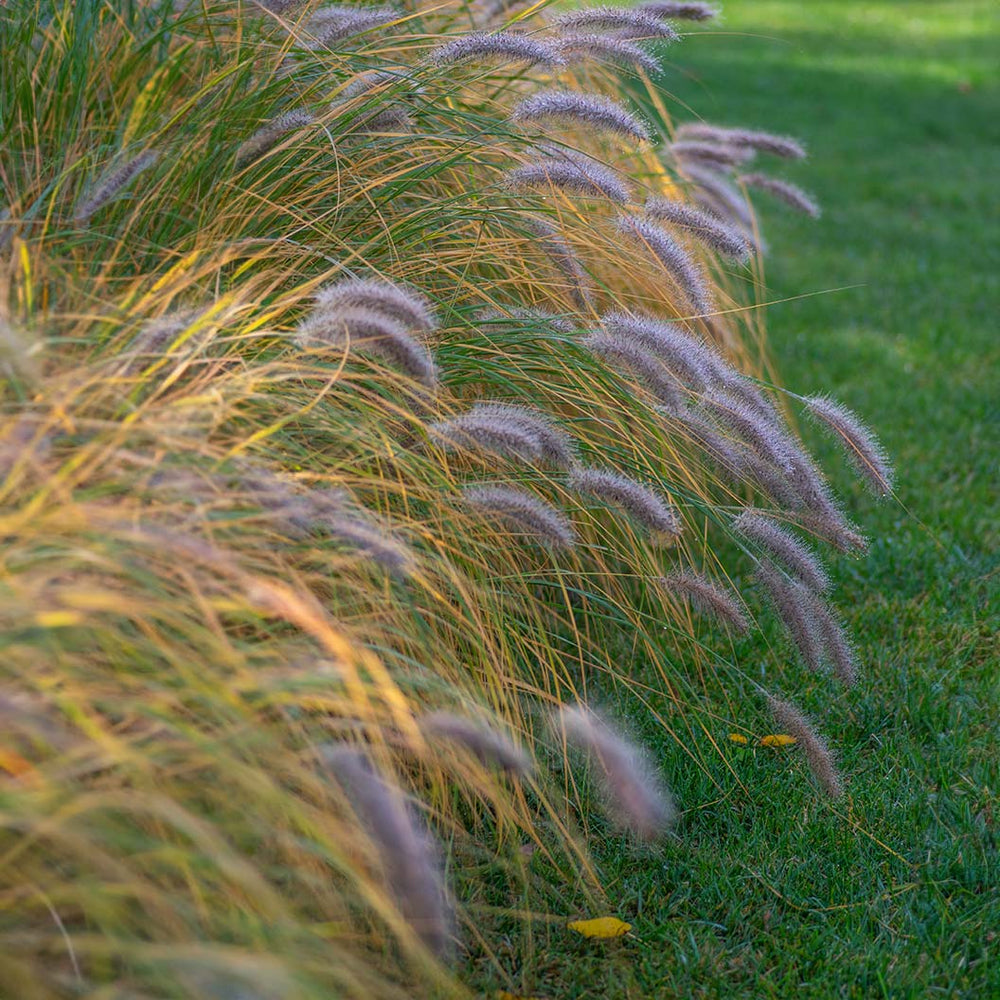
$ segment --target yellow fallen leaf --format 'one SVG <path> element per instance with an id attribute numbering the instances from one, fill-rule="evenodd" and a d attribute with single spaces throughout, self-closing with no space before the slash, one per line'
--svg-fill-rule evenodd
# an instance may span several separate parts
<path id="1" fill-rule="evenodd" d="M 512 993 L 502 990 L 498 990 L 496 994 L 496 1000 L 538 1000 L 538 998 L 528 997 Z"/>
<path id="2" fill-rule="evenodd" d="M 35 618 L 36 624 L 43 627 L 52 628 L 58 628 L 76 625 L 83 621 L 83 617 L 79 612 L 71 610 L 55 610 L 57 611 L 40 612 L 36 613 Z"/>
<path id="3" fill-rule="evenodd" d="M 760 743 L 762 746 L 773 747 L 783 747 L 793 745 L 797 743 L 797 739 L 793 736 L 785 734 L 771 734 L 761 738 Z"/>
<path id="4" fill-rule="evenodd" d="M 728 733 L 728 739 L 732 742 L 739 745 L 745 745 L 748 743 L 748 739 L 744 735 L 736 733 Z"/>
<path id="5" fill-rule="evenodd" d="M 631 930 L 631 925 L 614 917 L 602 917 L 568 923 L 568 928 L 588 938 L 615 938 L 623 936 Z"/>

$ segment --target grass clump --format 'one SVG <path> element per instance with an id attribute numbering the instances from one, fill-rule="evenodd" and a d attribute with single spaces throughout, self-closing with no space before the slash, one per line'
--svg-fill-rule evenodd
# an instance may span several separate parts
<path id="1" fill-rule="evenodd" d="M 463 993 L 446 959 L 476 939 L 483 903 L 466 873 L 490 867 L 505 914 L 600 904 L 603 886 L 588 856 L 589 786 L 576 782 L 547 720 L 601 674 L 630 683 L 611 651 L 628 635 L 632 656 L 662 664 L 662 687 L 684 718 L 713 712 L 708 675 L 747 680 L 735 658 L 694 633 L 682 597 L 744 629 L 744 611 L 711 577 L 729 575 L 718 554 L 734 516 L 755 502 L 792 523 L 848 527 L 769 387 L 742 285 L 675 210 L 675 232 L 622 210 L 632 197 L 685 201 L 685 165 L 617 96 L 623 84 L 603 66 L 569 67 L 519 36 L 470 36 L 469 25 L 497 14 L 459 4 L 401 9 L 283 4 L 107 4 L 36 1 L 3 20 L 3 297 L 11 360 L 2 402 L 5 655 L 0 698 L 6 741 L 0 780 L 0 974 L 28 999 L 86 995 L 356 997 Z M 653 841 L 674 811 L 633 747 L 582 706 L 562 716 L 606 772 L 605 792 L 628 812 L 619 825 Z M 545 39 L 571 28 L 665 26 L 652 8 L 641 16 L 609 8 L 561 21 L 533 15 Z M 757 236 L 746 204 L 718 224 Z M 131 149 L 157 150 L 110 172 L 101 167 Z M 606 517 L 581 492 L 624 508 L 631 517 Z M 539 184 L 538 164 L 569 165 Z M 526 871 L 525 844 L 536 850 L 542 870 Z M 530 953 L 532 920 L 522 919 L 521 940 Z M 464 886 L 454 906 L 445 872 Z M 732 179 L 702 164 L 736 198 Z"/>

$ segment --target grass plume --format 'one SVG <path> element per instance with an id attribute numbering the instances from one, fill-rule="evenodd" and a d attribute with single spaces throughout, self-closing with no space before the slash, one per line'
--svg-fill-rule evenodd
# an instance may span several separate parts
<path id="1" fill-rule="evenodd" d="M 659 60 L 638 45 L 624 38 L 592 32 L 564 32 L 554 41 L 563 60 L 571 65 L 582 61 L 591 60 L 626 67 L 637 66 L 650 75 L 658 74 L 663 70 Z"/>
<path id="2" fill-rule="evenodd" d="M 397 901 L 402 913 L 422 942 L 436 955 L 443 956 L 450 950 L 453 937 L 446 892 L 437 868 L 434 849 L 426 833 L 419 828 L 399 790 L 386 782 L 374 772 L 360 752 L 346 747 L 326 746 L 321 751 L 322 764 L 342 787 L 378 847 L 387 886 Z"/>
<path id="3" fill-rule="evenodd" d="M 746 613 L 741 605 L 736 599 L 708 577 L 690 570 L 676 570 L 661 578 L 660 584 L 670 594 L 682 597 L 692 602 L 699 610 L 716 618 L 741 635 L 749 632 L 750 624 Z"/>
<path id="4" fill-rule="evenodd" d="M 795 737 L 805 755 L 809 768 L 822 789 L 832 798 L 840 798 L 843 794 L 843 785 L 834 756 L 827 744 L 804 714 L 790 702 L 773 697 L 768 697 L 768 706 L 778 728 L 783 732 Z"/>
<path id="5" fill-rule="evenodd" d="M 544 123 L 551 120 L 566 124 L 577 124 L 614 134 L 638 143 L 647 142 L 652 138 L 647 126 L 634 114 L 625 108 L 622 104 L 604 96 L 559 90 L 544 90 L 519 102 L 512 111 L 511 118 L 515 123 Z"/>
<path id="6" fill-rule="evenodd" d="M 759 131 L 718 126 L 699 122 L 689 122 L 677 127 L 676 135 L 680 141 L 702 141 L 722 144 L 768 154 L 781 158 L 797 160 L 804 159 L 807 154 L 800 142 L 790 137 Z"/>
<path id="7" fill-rule="evenodd" d="M 552 68 L 563 65 L 565 61 L 560 50 L 555 44 L 508 31 L 498 31 L 493 33 L 477 32 L 454 39 L 435 49 L 430 58 L 433 62 L 441 66 L 473 61 L 499 62 L 503 63 L 515 61 Z"/>
<path id="8" fill-rule="evenodd" d="M 470 486 L 463 489 L 462 498 L 465 504 L 476 512 L 499 519 L 516 531 L 546 546 L 553 548 L 572 548 L 577 540 L 572 526 L 564 514 L 537 496 L 519 488 L 504 486 Z"/>
<path id="9" fill-rule="evenodd" d="M 586 753 L 597 766 L 601 775 L 601 785 L 608 810 L 617 825 L 631 831 L 643 840 L 652 841 L 661 836 L 674 821 L 676 813 L 670 794 L 644 759 L 638 748 L 617 733 L 591 709 L 578 706 L 562 708 L 558 716 L 558 723 L 568 742 Z"/>
<path id="10" fill-rule="evenodd" d="M 815 200 L 798 186 L 786 181 L 759 173 L 740 174 L 736 179 L 738 183 L 762 190 L 778 199 L 797 211 L 817 219 L 821 216 L 821 208 Z"/>
<path id="11" fill-rule="evenodd" d="M 421 716 L 418 720 L 419 727 L 427 738 L 452 742 L 464 747 L 483 763 L 498 767 L 507 772 L 523 777 L 529 775 L 533 769 L 533 763 L 530 757 L 507 737 L 482 723 L 444 711 L 440 711 Z"/>
<path id="12" fill-rule="evenodd" d="M 842 447 L 862 479 L 876 496 L 884 496 L 890 494 L 893 488 L 894 473 L 891 464 L 876 437 L 852 411 L 837 401 L 827 396 L 813 396 L 804 400 L 810 416 L 831 431 Z"/>
<path id="13" fill-rule="evenodd" d="M 103 207 L 130 184 L 140 173 L 154 165 L 161 155 L 154 149 L 146 149 L 106 175 L 96 186 L 90 196 L 80 202 L 74 210 L 74 221 L 80 224 L 85 224 Z"/>
<path id="14" fill-rule="evenodd" d="M 653 533 L 669 535 L 675 537 L 682 532 L 682 523 L 676 510 L 653 489 L 623 474 L 611 470 L 579 467 L 571 472 L 568 482 L 571 488 L 579 492 L 592 495 L 604 501 L 620 506 L 637 522 Z"/>
<path id="15" fill-rule="evenodd" d="M 554 20 L 557 25 L 571 31 L 582 29 L 599 29 L 616 32 L 622 38 L 642 38 L 673 42 L 680 40 L 677 32 L 660 17 L 640 7 L 619 7 L 604 5 L 605 6 L 586 7 L 560 15 Z"/>
<path id="16" fill-rule="evenodd" d="M 816 591 L 823 591 L 829 588 L 829 579 L 816 554 L 787 530 L 759 512 L 747 509 L 734 520 L 733 525 L 738 532 L 752 542 L 762 547 L 807 586 Z"/>
<path id="17" fill-rule="evenodd" d="M 707 247 L 719 253 L 742 262 L 749 260 L 752 247 L 745 234 L 727 224 L 718 217 L 684 203 L 654 196 L 647 200 L 644 207 L 645 214 L 652 219 L 670 224 L 691 234 Z"/>

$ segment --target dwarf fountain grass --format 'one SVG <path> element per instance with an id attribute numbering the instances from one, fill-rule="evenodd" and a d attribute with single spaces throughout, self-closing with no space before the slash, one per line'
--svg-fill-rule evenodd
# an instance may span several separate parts
<path id="1" fill-rule="evenodd" d="M 581 706 L 567 707 L 560 711 L 555 722 L 570 743 L 586 752 L 599 768 L 601 784 L 609 814 L 616 824 L 633 832 L 643 840 L 654 840 L 663 834 L 673 822 L 676 814 L 671 796 L 653 770 L 643 758 L 637 747 L 617 733 L 591 709 Z"/>
<path id="2" fill-rule="evenodd" d="M 482 723 L 444 711 L 428 713 L 418 719 L 419 727 L 429 739 L 447 740 L 465 747 L 483 763 L 494 765 L 510 773 L 523 777 L 529 775 L 533 769 L 533 763 L 529 756 L 507 737 Z"/>
<path id="3" fill-rule="evenodd" d="M 684 402 L 679 380 L 654 354 L 628 337 L 616 333 L 594 332 L 581 339 L 581 344 L 603 360 L 613 368 L 633 377 L 645 385 L 660 404 L 672 411 L 681 408 Z"/>
<path id="4" fill-rule="evenodd" d="M 360 5 L 333 4 L 318 9 L 308 20 L 305 25 L 306 38 L 302 42 L 303 48 L 310 49 L 329 47 L 351 37 L 385 27 L 399 18 L 401 13 L 391 7 L 368 7 Z"/>
<path id="5" fill-rule="evenodd" d="M 462 492 L 463 503 L 479 513 L 499 519 L 513 529 L 547 546 L 554 548 L 572 548 L 576 540 L 574 529 L 568 519 L 552 505 L 525 490 L 507 486 L 467 486 Z"/>
<path id="6" fill-rule="evenodd" d="M 810 769 L 822 789 L 833 798 L 840 798 L 843 793 L 843 785 L 834 756 L 824 740 L 803 713 L 790 702 L 771 696 L 768 700 L 768 706 L 777 725 L 786 733 L 794 737 L 803 750 Z"/>
<path id="7" fill-rule="evenodd" d="M 555 39 L 554 44 L 564 61 L 570 65 L 589 60 L 625 67 L 637 66 L 650 75 L 658 74 L 663 69 L 658 59 L 633 42 L 617 36 L 600 34 L 593 32 L 565 31 Z"/>
<path id="8" fill-rule="evenodd" d="M 632 342 L 657 358 L 680 380 L 696 391 L 704 391 L 720 362 L 706 345 L 682 329 L 678 324 L 661 321 L 647 316 L 630 314 L 619 311 L 610 311 L 601 317 L 602 326 L 613 335 Z"/>
<path id="9" fill-rule="evenodd" d="M 604 96 L 559 90 L 545 90 L 519 101 L 512 111 L 510 119 L 516 123 L 545 123 L 554 119 L 557 123 L 582 125 L 593 129 L 608 132 L 639 143 L 650 141 L 651 134 L 646 124 L 620 103 Z"/>
<path id="10" fill-rule="evenodd" d="M 684 248 L 660 227 L 643 219 L 632 216 L 620 216 L 616 221 L 617 231 L 645 248 L 670 276 L 698 315 L 705 316 L 712 312 L 711 300 L 704 276 Z"/>
<path id="11" fill-rule="evenodd" d="M 200 4 L 169 18 L 145 4 L 99 5 L 48 0 L 7 17 L 0 178 L 17 224 L 4 251 L 2 316 L 44 347 L 34 373 L 0 385 L 0 480 L 4 533 L 0 714 L 20 710 L 0 771 L 0 979 L 47 1000 L 72 992 L 184 996 L 237 989 L 357 998 L 464 994 L 444 959 L 460 924 L 473 964 L 494 945 L 486 913 L 509 904 L 511 958 L 531 966 L 533 924 L 517 915 L 608 906 L 587 851 L 588 804 L 541 720 L 599 680 L 635 691 L 626 662 L 658 664 L 664 699 L 697 764 L 727 797 L 731 775 L 703 749 L 720 712 L 709 692 L 714 676 L 746 680 L 730 641 L 691 625 L 687 603 L 740 631 L 748 617 L 721 581 L 740 578 L 751 559 L 725 542 L 734 509 L 772 505 L 763 516 L 846 546 L 853 531 L 781 413 L 781 390 L 757 389 L 765 371 L 753 274 L 730 275 L 680 210 L 636 220 L 681 252 L 721 314 L 687 327 L 666 322 L 693 309 L 684 267 L 658 265 L 654 246 L 612 230 L 619 204 L 731 196 L 748 235 L 754 218 L 730 179 L 649 143 L 611 154 L 612 140 L 640 136 L 631 111 L 530 117 L 567 133 L 547 147 L 511 124 L 527 101 L 554 93 L 544 59 L 465 68 L 432 53 L 469 51 L 467 24 L 513 8 L 505 2 L 399 11 L 358 5 L 313 6 Z M 623 765 L 613 817 L 646 837 L 663 830 L 669 802 L 627 745 L 586 717 L 576 728 L 602 776 Z M 80 200 L 79 166 L 147 141 L 172 154 L 100 209 L 102 226 L 66 226 Z M 636 528 L 667 523 L 675 501 L 688 528 L 668 553 L 643 529 L 613 540 L 604 522 L 545 502 L 598 475 L 598 497 L 635 511 Z M 793 576 L 772 570 L 812 615 L 820 661 L 847 679 L 849 644 L 834 611 Z M 564 55 L 581 32 L 605 38 L 603 52 L 631 50 L 623 20 L 572 27 L 524 10 L 517 30 Z M 508 188 L 497 177 L 543 158 L 594 177 L 609 170 L 599 200 L 568 184 Z M 607 107 L 575 87 L 622 92 L 609 58 L 558 78 L 576 111 Z M 246 159 L 219 155 L 295 103 L 303 127 Z M 453 923 L 431 831 L 448 843 L 448 875 L 468 904 Z M 461 424 L 476 444 L 526 461 L 448 454 Z M 517 847 L 532 843 L 545 865 L 528 865 Z M 171 327 L 192 303 L 199 313 L 186 327 Z M 566 822 L 571 801 L 579 805 L 580 833 Z M 407 128 L 398 143 L 372 131 Z M 362 352 L 388 365 L 355 363 Z"/>
<path id="12" fill-rule="evenodd" d="M 661 578 L 660 584 L 668 593 L 682 597 L 690 601 L 700 610 L 715 617 L 740 634 L 749 632 L 750 624 L 746 612 L 733 596 L 707 577 L 690 570 L 676 570 Z"/>
<path id="13" fill-rule="evenodd" d="M 102 178 L 89 196 L 81 200 L 75 209 L 73 215 L 74 221 L 80 224 L 85 224 L 103 207 L 130 184 L 140 173 L 154 165 L 160 157 L 159 151 L 154 149 L 146 149 L 122 164 Z"/>
<path id="14" fill-rule="evenodd" d="M 804 400 L 811 416 L 835 435 L 860 476 L 876 496 L 883 496 L 892 493 L 894 473 L 891 464 L 877 439 L 855 414 L 842 404 L 826 396 L 813 396 Z"/>
<path id="15" fill-rule="evenodd" d="M 748 261 L 752 248 L 746 235 L 710 213 L 699 210 L 686 203 L 659 197 L 648 198 L 644 207 L 645 214 L 656 221 L 668 223 L 691 234 L 707 247 L 719 253 L 742 262 Z"/>
<path id="16" fill-rule="evenodd" d="M 550 222 L 540 216 L 531 216 L 525 220 L 528 229 L 537 239 L 539 247 L 551 260 L 568 281 L 571 297 L 578 308 L 585 309 L 589 307 L 592 296 L 590 279 L 568 241 Z"/>
<path id="17" fill-rule="evenodd" d="M 382 357 L 409 375 L 432 387 L 437 381 L 437 369 L 432 356 L 426 346 L 414 337 L 404 325 L 388 315 L 382 306 L 340 305 L 335 296 L 333 303 L 319 301 L 311 314 L 300 323 L 295 335 L 296 343 L 304 347 L 319 346 L 341 350 L 349 349 Z"/>
<path id="18" fill-rule="evenodd" d="M 575 490 L 622 507 L 631 518 L 651 532 L 675 537 L 682 533 L 682 523 L 676 510 L 653 489 L 621 473 L 612 470 L 578 467 L 569 474 L 568 485 Z"/>
<path id="19" fill-rule="evenodd" d="M 816 554 L 796 538 L 790 532 L 759 512 L 747 509 L 734 520 L 733 525 L 737 532 L 764 549 L 807 586 L 817 591 L 825 591 L 829 586 L 829 579 Z"/>
<path id="20" fill-rule="evenodd" d="M 683 175 L 694 185 L 693 194 L 696 201 L 703 207 L 738 225 L 748 238 L 757 243 L 755 232 L 755 220 L 746 200 L 740 192 L 728 179 L 717 172 L 703 165 L 689 161 L 683 164 Z"/>
<path id="21" fill-rule="evenodd" d="M 670 151 L 682 164 L 691 161 L 707 165 L 710 169 L 730 167 L 743 164 L 753 158 L 753 150 L 733 144 L 705 141 L 679 140 L 670 144 Z"/>
<path id="22" fill-rule="evenodd" d="M 430 58 L 435 64 L 444 65 L 470 61 L 501 62 L 515 61 L 551 68 L 565 64 L 559 47 L 551 42 L 535 39 L 525 35 L 509 31 L 498 31 L 493 33 L 479 32 L 461 37 L 445 43 L 433 51 Z"/>
<path id="23" fill-rule="evenodd" d="M 761 152 L 783 158 L 799 160 L 806 157 L 806 150 L 798 140 L 765 132 L 736 128 L 730 128 L 699 122 L 688 122 L 678 126 L 675 134 L 680 141 L 702 141 L 727 145 L 757 152 Z"/>
<path id="24" fill-rule="evenodd" d="M 667 19 L 674 18 L 683 20 L 702 21 L 710 20 L 718 16 L 719 8 L 710 4 L 701 2 L 686 2 L 686 0 L 646 0 L 638 5 L 638 9 L 655 17 Z"/>
<path id="25" fill-rule="evenodd" d="M 444 448 L 479 446 L 518 459 L 548 463 L 559 468 L 570 467 L 575 461 L 575 447 L 568 435 L 555 425 L 549 417 L 539 411 L 509 403 L 482 402 L 465 412 L 428 426 L 428 434 L 435 443 Z"/>
<path id="26" fill-rule="evenodd" d="M 450 949 L 453 935 L 446 892 L 438 871 L 436 852 L 426 833 L 419 829 L 399 790 L 392 787 L 369 768 L 363 756 L 358 751 L 345 747 L 328 746 L 320 748 L 320 758 L 323 765 L 344 789 L 378 846 L 388 886 L 399 901 L 402 912 L 418 936 L 431 951 L 442 956 Z"/>
<path id="27" fill-rule="evenodd" d="M 305 109 L 292 109 L 278 116 L 250 136 L 236 151 L 236 162 L 238 166 L 243 166 L 259 158 L 276 145 L 282 137 L 305 128 L 313 124 L 316 118 Z"/>
<path id="28" fill-rule="evenodd" d="M 813 218 L 819 218 L 821 214 L 821 208 L 815 200 L 798 186 L 786 181 L 755 172 L 751 173 L 738 175 L 736 179 L 738 183 L 765 191 L 794 209 Z"/>
<path id="29" fill-rule="evenodd" d="M 549 186 L 559 188 L 577 195 L 607 199 L 619 204 L 628 203 L 630 196 L 630 189 L 615 173 L 595 162 L 586 164 L 563 157 L 548 156 L 542 159 L 527 163 L 508 171 L 504 178 L 506 184 L 513 188 L 544 188 Z"/>
<path id="30" fill-rule="evenodd" d="M 571 30 L 584 29 L 602 29 L 615 32 L 622 38 L 640 38 L 677 41 L 679 37 L 673 27 L 654 14 L 640 8 L 607 6 L 605 5 L 580 9 L 557 16 L 554 20 L 559 27 Z"/>

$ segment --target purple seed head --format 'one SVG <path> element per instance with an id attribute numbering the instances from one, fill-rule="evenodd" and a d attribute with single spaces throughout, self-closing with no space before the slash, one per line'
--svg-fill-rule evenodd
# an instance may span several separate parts
<path id="1" fill-rule="evenodd" d="M 733 596 L 713 581 L 702 575 L 689 570 L 677 570 L 660 579 L 661 586 L 668 592 L 688 599 L 700 610 L 714 616 L 740 634 L 746 634 L 749 630 L 749 621 L 745 611 Z"/>
<path id="2" fill-rule="evenodd" d="M 510 31 L 498 31 L 493 33 L 477 32 L 449 41 L 432 52 L 430 61 L 442 66 L 471 61 L 500 62 L 521 62 L 549 67 L 564 66 L 565 61 L 557 45 Z"/>
<path id="3" fill-rule="evenodd" d="M 674 821 L 676 812 L 670 795 L 653 769 L 647 764 L 638 748 L 616 732 L 591 709 L 580 706 L 563 708 L 555 721 L 565 734 L 567 742 L 585 752 L 598 768 L 601 776 L 601 786 L 606 805 L 618 826 L 632 831 L 643 840 L 651 841 L 659 837 Z"/>
<path id="4" fill-rule="evenodd" d="M 670 41 L 678 41 L 679 37 L 676 31 L 660 17 L 640 8 L 607 6 L 587 7 L 561 15 L 554 20 L 559 27 L 573 31 L 580 29 L 601 29 L 615 32 L 621 38 L 643 38 Z"/>
<path id="5" fill-rule="evenodd" d="M 661 62 L 638 45 L 622 37 L 594 33 L 576 32 L 568 32 L 561 35 L 555 43 L 564 61 L 572 65 L 583 61 L 590 60 L 626 67 L 638 66 L 651 76 L 658 74 L 662 69 Z"/>
<path id="6" fill-rule="evenodd" d="M 809 768 L 822 789 L 833 798 L 840 798 L 843 793 L 843 787 L 834 756 L 826 743 L 803 713 L 789 702 L 769 696 L 768 702 L 771 713 L 779 729 L 795 738 L 805 754 Z"/>
<path id="7" fill-rule="evenodd" d="M 765 191 L 796 210 L 813 218 L 819 218 L 821 214 L 821 209 L 817 202 L 799 187 L 788 182 L 758 173 L 740 174 L 736 179 L 738 183 Z"/>
<path id="8" fill-rule="evenodd" d="M 538 497 L 522 489 L 504 486 L 474 486 L 464 488 L 462 492 L 464 503 L 478 513 L 491 516 L 505 523 L 515 530 L 548 547 L 568 549 L 574 546 L 576 538 L 572 525 L 561 512 Z"/>
<path id="9" fill-rule="evenodd" d="M 607 97 L 560 90 L 546 90 L 531 96 L 516 104 L 510 117 L 516 123 L 543 123 L 549 120 L 565 123 L 584 125 L 638 142 L 650 141 L 651 135 L 649 129 L 641 120 L 619 103 Z"/>
<path id="10" fill-rule="evenodd" d="M 876 437 L 851 410 L 827 396 L 813 396 L 805 400 L 810 416 L 830 430 L 845 451 L 858 473 L 876 496 L 884 496 L 892 493 L 894 474 L 891 464 Z"/>
<path id="11" fill-rule="evenodd" d="M 740 261 L 748 260 L 753 246 L 741 231 L 729 225 L 717 216 L 683 203 L 662 198 L 654 197 L 647 200 L 643 210 L 648 217 L 659 222 L 665 222 L 690 234 L 712 250 Z"/>

